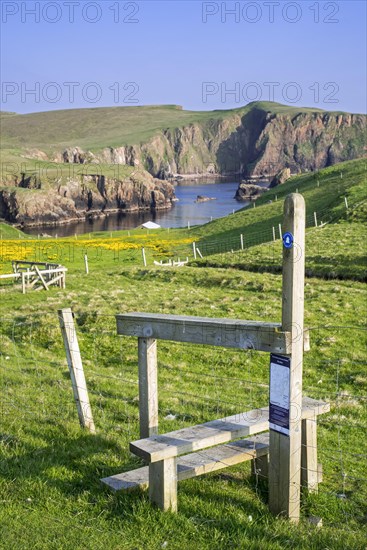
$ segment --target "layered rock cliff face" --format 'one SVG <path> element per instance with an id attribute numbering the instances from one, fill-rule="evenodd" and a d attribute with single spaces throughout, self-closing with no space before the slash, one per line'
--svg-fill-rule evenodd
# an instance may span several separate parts
<path id="1" fill-rule="evenodd" d="M 365 156 L 366 116 L 290 108 L 275 104 L 254 103 L 241 110 L 211 113 L 209 117 L 198 113 L 200 121 L 173 128 L 154 130 L 155 134 L 144 142 L 134 145 L 104 146 L 109 141 L 101 135 L 100 149 L 85 150 L 77 145 L 77 138 L 72 146 L 65 147 L 56 143 L 52 146 L 21 148 L 20 159 L 32 160 L 34 166 L 47 164 L 50 160 L 64 168 L 68 165 L 89 165 L 86 173 L 95 175 L 61 178 L 55 176 L 52 182 L 45 182 L 43 176 L 22 175 L 21 171 L 1 175 L 0 202 L 0 216 L 11 222 L 24 224 L 59 223 L 69 220 L 116 210 L 129 211 L 171 207 L 175 189 L 166 180 L 176 175 L 199 174 L 238 174 L 244 177 L 271 177 L 287 167 L 293 173 L 317 170 L 336 163 Z M 8 128 L 9 144 L 16 137 L 20 139 L 21 129 Z M 111 173 L 116 174 L 115 166 L 126 166 L 118 174 L 131 174 L 124 177 L 106 177 Z M 112 141 L 119 144 L 118 127 Z M 102 165 L 94 170 L 94 164 Z"/>
<path id="2" fill-rule="evenodd" d="M 235 114 L 223 119 L 212 119 L 180 128 L 163 130 L 143 144 L 117 147 L 109 147 L 97 152 L 84 151 L 77 147 L 56 154 L 53 160 L 60 162 L 75 162 L 79 163 L 96 162 L 142 166 L 156 178 L 166 179 L 175 174 L 191 174 L 218 173 L 226 175 L 236 173 L 246 177 L 253 176 L 273 176 L 282 169 L 286 167 L 290 168 L 292 173 L 317 170 L 336 163 L 364 156 L 364 135 L 366 127 L 366 117 L 361 115 L 314 112 L 301 112 L 295 115 L 274 113 L 255 107 L 244 115 Z"/>
<path id="3" fill-rule="evenodd" d="M 18 223 L 24 226 L 60 224 L 73 220 L 83 219 L 87 216 L 98 216 L 109 212 L 120 211 L 131 212 L 141 210 L 159 209 L 170 208 L 174 195 L 174 187 L 168 182 L 156 180 L 144 171 L 140 171 L 129 177 L 122 180 L 98 175 L 81 176 L 67 179 L 57 185 L 43 185 L 38 176 L 34 175 L 21 180 L 18 186 L 4 186 L 0 191 L 0 217 L 11 223 Z"/>

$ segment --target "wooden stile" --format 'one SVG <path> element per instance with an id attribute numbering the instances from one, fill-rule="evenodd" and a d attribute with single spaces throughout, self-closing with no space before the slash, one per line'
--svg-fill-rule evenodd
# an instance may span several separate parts
<path id="1" fill-rule="evenodd" d="M 177 510 L 176 481 L 221 468 L 219 455 L 223 458 L 222 464 L 236 463 L 253 458 L 253 472 L 269 479 L 269 506 L 272 514 L 285 516 L 295 522 L 299 521 L 301 483 L 308 491 L 316 491 L 321 478 L 321 468 L 317 461 L 317 415 L 330 411 L 330 404 L 302 397 L 303 352 L 310 349 L 309 332 L 304 329 L 305 216 L 305 204 L 302 195 L 295 193 L 285 199 L 283 225 L 279 224 L 279 235 L 284 244 L 283 263 L 282 324 L 277 323 L 142 313 L 131 313 L 116 316 L 118 334 L 137 337 L 139 342 L 140 440 L 130 443 L 130 450 L 149 463 L 148 467 L 103 479 L 105 483 L 115 489 L 149 485 L 150 499 L 163 510 Z M 290 359 L 289 382 L 289 421 L 285 410 L 286 423 L 279 428 L 274 410 L 270 406 L 270 423 L 269 444 L 253 449 L 253 453 L 241 452 L 226 444 L 235 439 L 269 430 L 269 407 L 263 408 L 158 436 L 157 339 L 246 350 L 250 349 L 284 355 L 283 360 Z M 194 257 L 200 253 L 193 242 Z M 217 446 L 209 452 L 202 450 Z M 178 457 L 193 452 L 183 459 Z"/>

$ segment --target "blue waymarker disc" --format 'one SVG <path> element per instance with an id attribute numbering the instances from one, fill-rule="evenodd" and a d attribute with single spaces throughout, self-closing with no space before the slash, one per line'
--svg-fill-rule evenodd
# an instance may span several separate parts
<path id="1" fill-rule="evenodd" d="M 283 234 L 283 244 L 286 249 L 292 248 L 294 239 L 292 233 L 288 232 L 287 232 Z"/>

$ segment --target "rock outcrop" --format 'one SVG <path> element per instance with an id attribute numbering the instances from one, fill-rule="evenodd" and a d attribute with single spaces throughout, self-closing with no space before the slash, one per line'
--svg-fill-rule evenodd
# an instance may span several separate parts
<path id="1" fill-rule="evenodd" d="M 109 178 L 102 175 L 92 175 L 69 178 L 62 182 L 51 185 L 44 185 L 35 175 L 22 179 L 19 186 L 5 186 L 0 189 L 0 217 L 11 223 L 17 223 L 23 226 L 40 225 L 54 225 L 74 220 L 83 219 L 87 216 L 98 216 L 117 211 L 128 212 L 163 209 L 171 207 L 174 197 L 174 187 L 169 182 L 165 182 L 155 179 L 144 171 L 138 171 L 124 179 Z"/>
<path id="2" fill-rule="evenodd" d="M 276 186 L 280 185 L 284 183 L 291 177 L 291 172 L 289 168 L 284 168 L 277 173 L 272 180 L 269 187 L 272 188 Z"/>
<path id="3" fill-rule="evenodd" d="M 246 201 L 255 200 L 262 194 L 267 191 L 267 188 L 254 184 L 244 183 L 240 183 L 235 195 L 235 199 L 238 201 Z"/>
<path id="4" fill-rule="evenodd" d="M 209 197 L 201 195 L 197 195 L 197 197 L 195 201 L 197 203 L 207 202 L 209 201 L 216 200 L 216 198 L 214 197 Z"/>

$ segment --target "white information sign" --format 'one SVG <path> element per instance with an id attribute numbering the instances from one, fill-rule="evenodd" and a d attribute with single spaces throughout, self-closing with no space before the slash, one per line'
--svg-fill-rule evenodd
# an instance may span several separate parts
<path id="1" fill-rule="evenodd" d="M 271 354 L 270 369 L 270 387 L 269 410 L 269 428 L 289 436 L 289 421 L 290 399 L 290 359 L 291 358 L 275 354 Z"/>

